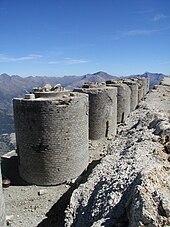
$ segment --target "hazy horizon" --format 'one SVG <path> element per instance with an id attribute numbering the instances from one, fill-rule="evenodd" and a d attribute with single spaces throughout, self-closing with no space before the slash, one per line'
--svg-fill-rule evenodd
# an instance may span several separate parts
<path id="1" fill-rule="evenodd" d="M 113 75 L 107 72 L 101 71 L 97 71 L 99 72 L 93 72 L 91 73 L 89 72 L 85 74 L 81 75 L 28 75 L 24 76 L 17 74 L 9 74 L 4 72 L 0 74 L 0 76 L 4 74 L 8 74 L 7 75 L 12 77 L 13 76 L 18 76 L 23 78 L 32 77 L 57 77 L 55 78 L 60 77 L 58 78 L 63 77 L 69 77 L 74 76 L 79 77 L 84 76 L 89 74 L 91 75 L 102 72 L 112 76 L 119 77 L 133 76 L 134 74 L 134 76 L 137 75 L 142 75 L 146 73 L 157 74 L 162 74 L 169 77 L 170 75 L 166 74 L 164 74 L 161 72 L 145 72 L 133 74 L 121 75 Z"/>

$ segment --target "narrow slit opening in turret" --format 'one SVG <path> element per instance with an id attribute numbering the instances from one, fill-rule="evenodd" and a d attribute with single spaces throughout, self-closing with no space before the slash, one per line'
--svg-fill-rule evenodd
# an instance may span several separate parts
<path id="1" fill-rule="evenodd" d="M 124 118 L 124 113 L 123 111 L 122 116 L 121 123 L 124 123 L 125 119 Z"/>
<path id="2" fill-rule="evenodd" d="M 106 124 L 106 128 L 105 137 L 108 137 L 109 125 L 109 121 L 107 121 Z"/>

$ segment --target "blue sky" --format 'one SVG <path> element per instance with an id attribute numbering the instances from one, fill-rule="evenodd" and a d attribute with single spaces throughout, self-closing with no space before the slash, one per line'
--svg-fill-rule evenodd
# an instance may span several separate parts
<path id="1" fill-rule="evenodd" d="M 170 74 L 170 0 L 28 0 L 0 0 L 0 74 L 5 72 L 11 75 L 16 74 L 22 76 L 45 76 L 82 75 L 99 71 L 104 71 L 112 75 L 122 76 L 146 72 L 161 72 L 168 75 Z"/>

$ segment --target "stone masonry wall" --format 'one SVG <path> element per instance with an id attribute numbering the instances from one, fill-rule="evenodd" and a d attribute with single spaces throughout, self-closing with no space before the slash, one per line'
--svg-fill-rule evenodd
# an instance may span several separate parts
<path id="1" fill-rule="evenodd" d="M 111 81 L 110 82 L 108 81 L 106 86 L 117 87 L 117 118 L 117 123 L 121 123 L 125 122 L 126 119 L 130 113 L 131 94 L 131 90 L 130 89 L 126 84 L 120 83 L 115 83 Z"/>
<path id="2" fill-rule="evenodd" d="M 88 152 L 88 98 L 86 94 L 73 93 L 61 99 L 54 98 L 52 99 L 13 99 L 14 111 L 14 116 L 16 132 L 17 150 L 19 161 L 19 168 L 20 176 L 27 182 L 39 185 L 54 185 L 62 183 L 68 180 L 79 176 L 88 165 L 88 161 L 89 157 Z"/>
<path id="3" fill-rule="evenodd" d="M 130 106 L 130 111 L 134 111 L 138 104 L 138 84 L 135 82 L 129 80 L 125 80 L 124 83 L 128 85 L 131 91 Z"/>
<path id="4" fill-rule="evenodd" d="M 76 91 L 83 92 L 89 95 L 89 139 L 94 140 L 102 139 L 111 136 L 116 135 L 117 121 L 117 88 L 108 88 L 105 86 L 101 88 L 85 88 L 74 90 Z"/>
<path id="5" fill-rule="evenodd" d="M 143 88 L 143 95 L 145 95 L 148 91 L 148 82 L 147 78 L 143 77 L 139 77 L 141 78 L 138 78 L 138 82 Z"/>

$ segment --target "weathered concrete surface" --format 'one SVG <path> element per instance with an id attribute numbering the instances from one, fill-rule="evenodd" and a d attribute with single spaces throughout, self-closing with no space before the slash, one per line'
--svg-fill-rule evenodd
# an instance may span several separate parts
<path id="1" fill-rule="evenodd" d="M 136 77 L 138 78 L 132 78 L 130 79 L 138 84 L 138 103 L 142 100 L 145 94 L 144 91 L 144 83 L 145 79 L 143 77 L 143 79 Z M 149 87 L 149 84 L 147 84 L 147 88 L 146 88 L 148 92 Z M 149 81 L 147 78 L 147 83 L 149 83 Z"/>
<path id="2" fill-rule="evenodd" d="M 130 111 L 134 111 L 138 104 L 138 86 L 137 82 L 129 80 L 124 80 L 123 82 L 128 85 L 131 91 L 130 102 Z"/>
<path id="3" fill-rule="evenodd" d="M 17 149 L 19 161 L 19 169 L 20 175 L 26 182 L 39 185 L 56 185 L 72 179 L 80 175 L 88 165 L 89 160 L 88 145 L 88 99 L 87 95 L 78 93 L 71 94 L 61 97 L 43 98 L 31 99 L 14 99 L 14 115 L 16 131 L 16 135 Z"/>
<path id="4" fill-rule="evenodd" d="M 144 77 L 138 77 L 138 83 L 141 84 L 142 88 L 143 86 L 143 94 L 145 95 L 148 91 L 148 79 Z"/>
<path id="5" fill-rule="evenodd" d="M 108 226 L 127 226 L 131 227 L 142 226 L 170 226 L 170 205 L 168 201 L 170 201 L 170 168 L 169 161 L 170 157 L 165 148 L 169 140 L 169 135 L 170 125 L 169 121 L 170 93 L 170 86 L 165 85 L 158 86 L 156 90 L 152 90 L 146 97 L 146 100 L 142 102 L 138 109 L 132 112 L 126 123 L 126 126 L 119 127 L 119 132 L 116 140 L 112 141 L 109 151 L 110 155 L 105 156 L 100 164 L 96 166 L 86 183 L 80 185 L 73 193 L 69 204 L 65 212 L 65 226 L 74 226 L 78 227 L 83 226 L 89 227 Z"/>
<path id="6" fill-rule="evenodd" d="M 77 91 L 85 93 L 89 95 L 89 139 L 92 140 L 97 140 L 109 137 L 116 135 L 117 127 L 117 88 L 113 87 L 109 87 L 103 86 L 104 87 L 89 88 L 75 89 L 75 91 Z"/>
<path id="7" fill-rule="evenodd" d="M 127 120 L 126 119 L 130 113 L 131 97 L 131 91 L 128 85 L 124 84 L 120 81 L 116 82 L 112 81 L 106 81 L 107 86 L 116 87 L 117 87 L 117 123 L 123 123 Z"/>

